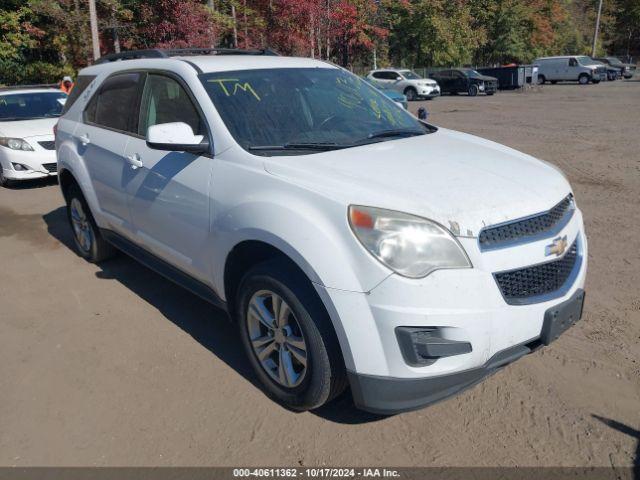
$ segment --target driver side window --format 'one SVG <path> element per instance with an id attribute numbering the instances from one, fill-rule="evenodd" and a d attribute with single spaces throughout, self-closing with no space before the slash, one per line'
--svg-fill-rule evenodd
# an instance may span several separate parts
<path id="1" fill-rule="evenodd" d="M 569 61 L 569 65 L 570 67 L 574 67 L 577 66 L 577 60 L 574 58 L 570 58 Z"/>
<path id="2" fill-rule="evenodd" d="M 149 127 L 158 124 L 177 122 L 183 122 L 189 125 L 196 135 L 206 135 L 203 121 L 184 88 L 174 79 L 167 76 L 155 74 L 149 74 L 146 80 L 142 97 L 138 133 L 139 135 L 146 136 Z"/>

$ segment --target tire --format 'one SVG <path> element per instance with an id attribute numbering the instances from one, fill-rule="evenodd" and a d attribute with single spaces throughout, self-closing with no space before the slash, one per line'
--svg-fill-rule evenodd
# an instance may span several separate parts
<path id="1" fill-rule="evenodd" d="M 3 187 L 8 188 L 12 185 L 12 181 L 8 179 L 4 176 L 2 168 L 0 164 L 0 186 Z"/>
<path id="2" fill-rule="evenodd" d="M 579 75 L 578 82 L 579 84 L 584 85 L 588 84 L 590 80 L 590 76 L 587 74 L 583 73 Z"/>
<path id="3" fill-rule="evenodd" d="M 477 85 L 470 85 L 468 91 L 468 95 L 472 97 L 476 96 L 477 95 L 479 90 Z"/>
<path id="4" fill-rule="evenodd" d="M 88 205 L 79 187 L 74 184 L 69 187 L 66 197 L 67 201 L 67 215 L 73 234 L 74 242 L 78 254 L 87 260 L 93 263 L 97 263 L 107 259 L 115 255 L 116 251 L 114 247 L 103 239 L 92 215 Z"/>
<path id="5" fill-rule="evenodd" d="M 556 80 L 554 80 L 550 82 L 552 85 L 555 85 L 559 82 Z"/>
<path id="6" fill-rule="evenodd" d="M 267 395 L 291 410 L 300 411 L 315 409 L 328 402 L 344 391 L 347 385 L 346 371 L 337 338 L 326 310 L 306 276 L 283 259 L 275 259 L 259 264 L 246 273 L 240 284 L 237 297 L 237 318 L 243 345 L 250 362 Z M 279 298 L 280 312 L 287 316 L 275 321 L 275 302 Z M 301 362 L 299 358 L 304 358 L 306 363 Z M 258 310 L 264 314 L 257 315 Z M 260 358 L 266 352 L 266 357 Z"/>
<path id="7" fill-rule="evenodd" d="M 538 75 L 537 85 L 544 85 L 546 81 L 546 79 L 544 75 Z"/>
<path id="8" fill-rule="evenodd" d="M 492 96 L 496 93 L 494 92 L 487 92 L 486 95 L 488 96 Z"/>
<path id="9" fill-rule="evenodd" d="M 591 80 L 593 84 L 598 84 L 602 81 L 599 79 L 592 78 Z"/>
<path id="10" fill-rule="evenodd" d="M 415 88 L 411 87 L 407 87 L 403 92 L 405 96 L 406 96 L 408 101 L 414 101 L 418 100 L 418 96 L 417 91 Z"/>

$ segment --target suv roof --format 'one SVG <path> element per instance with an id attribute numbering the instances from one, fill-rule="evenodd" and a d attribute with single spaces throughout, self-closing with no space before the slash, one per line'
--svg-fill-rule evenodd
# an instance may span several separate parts
<path id="1" fill-rule="evenodd" d="M 82 74 L 95 74 L 105 71 L 117 71 L 124 68 L 157 68 L 170 62 L 188 63 L 200 73 L 207 73 L 223 71 L 269 68 L 339 68 L 329 62 L 301 57 L 283 57 L 270 50 L 213 49 L 179 49 L 169 50 L 153 49 L 128 51 L 104 56 L 93 65 L 82 70 Z"/>

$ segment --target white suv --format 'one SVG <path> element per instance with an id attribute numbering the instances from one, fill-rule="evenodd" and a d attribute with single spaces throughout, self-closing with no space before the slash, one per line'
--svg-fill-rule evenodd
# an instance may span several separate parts
<path id="1" fill-rule="evenodd" d="M 56 139 L 61 185 L 79 254 L 96 263 L 107 258 L 117 248 L 227 311 L 239 326 L 244 350 L 269 396 L 299 411 L 319 407 L 350 386 L 357 407 L 384 414 L 414 409 L 455 394 L 516 359 L 555 339 L 581 316 L 588 253 L 582 218 L 566 179 L 554 166 L 490 141 L 422 123 L 361 79 L 334 65 L 316 60 L 255 54 L 191 55 L 187 52 L 150 51 L 125 53 L 81 71 L 78 85 L 83 89 L 58 124 Z M 128 60 L 127 55 L 158 57 Z"/>
<path id="2" fill-rule="evenodd" d="M 383 69 L 370 71 L 366 78 L 385 87 L 394 89 L 404 94 L 410 102 L 421 99 L 432 99 L 440 95 L 440 88 L 438 84 L 435 80 L 421 77 L 413 71 L 405 69 Z"/>

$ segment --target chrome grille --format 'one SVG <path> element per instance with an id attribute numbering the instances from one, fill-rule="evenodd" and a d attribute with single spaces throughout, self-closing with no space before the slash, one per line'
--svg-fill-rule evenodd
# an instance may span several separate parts
<path id="1" fill-rule="evenodd" d="M 57 163 L 44 163 L 46 164 L 42 164 L 42 165 L 48 172 L 53 173 L 57 172 Z"/>
<path id="2" fill-rule="evenodd" d="M 568 220 L 573 212 L 573 196 L 569 195 L 547 212 L 534 216 L 493 227 L 489 227 L 482 230 L 479 235 L 479 241 L 481 249 L 489 249 L 504 246 L 515 242 L 531 240 L 538 235 L 552 231 L 556 227 L 564 220 Z"/>
<path id="3" fill-rule="evenodd" d="M 55 141 L 38 141 L 39 145 L 43 147 L 44 149 L 49 150 L 55 150 Z"/>
<path id="4" fill-rule="evenodd" d="M 494 277 L 506 302 L 510 304 L 521 304 L 534 303 L 541 296 L 560 292 L 561 294 L 569 279 L 578 259 L 577 239 L 562 258 L 541 264 L 510 271 L 495 273 Z"/>

